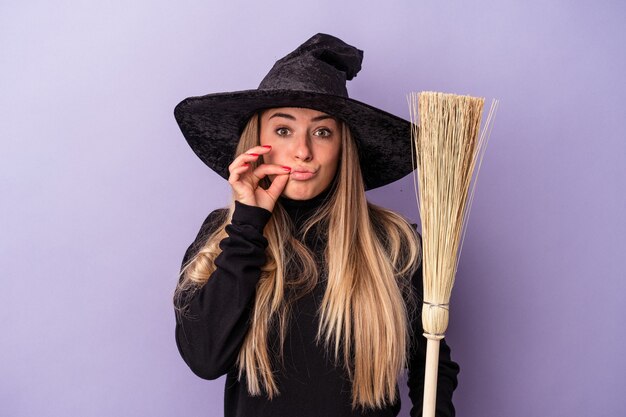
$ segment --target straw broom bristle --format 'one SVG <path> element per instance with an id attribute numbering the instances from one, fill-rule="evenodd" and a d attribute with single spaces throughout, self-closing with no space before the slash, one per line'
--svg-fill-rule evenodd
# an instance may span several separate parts
<path id="1" fill-rule="evenodd" d="M 420 217 L 422 221 L 422 229 L 424 260 L 424 306 L 422 312 L 422 318 L 425 333 L 438 339 L 442 338 L 448 326 L 449 313 L 448 307 L 456 270 L 456 261 L 463 223 L 463 217 L 476 151 L 475 153 L 484 99 L 432 92 L 417 94 L 417 110 L 420 127 L 415 143 L 419 183 Z"/>
<path id="2" fill-rule="evenodd" d="M 449 313 L 448 306 L 458 264 L 459 249 L 468 205 L 469 189 L 481 142 L 479 135 L 484 99 L 475 97 L 433 92 L 410 93 L 409 104 L 414 125 L 413 136 L 419 185 L 418 202 L 420 217 L 422 222 L 424 290 L 424 306 L 422 312 L 422 319 L 426 337 L 442 339 L 448 326 Z"/>

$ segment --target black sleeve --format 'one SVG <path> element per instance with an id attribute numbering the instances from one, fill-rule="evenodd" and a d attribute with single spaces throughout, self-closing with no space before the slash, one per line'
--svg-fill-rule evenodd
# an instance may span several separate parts
<path id="1" fill-rule="evenodd" d="M 178 349 L 185 362 L 196 375 L 204 379 L 215 379 L 228 372 L 235 362 L 249 325 L 249 320 L 257 284 L 261 274 L 260 268 L 266 263 L 265 249 L 268 243 L 262 231 L 272 215 L 268 210 L 236 202 L 231 223 L 224 228 L 228 236 L 221 241 L 219 245 L 222 251 L 215 260 L 216 269 L 203 287 L 188 290 L 190 294 L 184 294 L 179 299 L 189 304 L 184 314 L 176 314 L 175 336 Z M 206 218 L 195 240 L 186 251 L 181 267 L 199 251 L 212 231 L 220 224 L 225 213 L 222 209 L 213 212 Z"/>
<path id="2" fill-rule="evenodd" d="M 409 359 L 408 376 L 409 396 L 412 402 L 412 407 L 410 411 L 410 417 L 422 417 L 424 381 L 427 339 L 423 335 L 423 329 L 421 313 L 423 302 L 423 261 L 419 268 L 413 276 L 413 285 L 419 299 L 417 313 L 413 318 L 414 343 L 411 348 L 411 354 Z M 457 376 L 460 371 L 460 366 L 451 359 L 451 350 L 444 338 L 440 341 L 439 362 L 437 381 L 436 412 L 436 417 L 455 417 L 455 410 L 452 400 L 453 392 L 458 385 Z"/>

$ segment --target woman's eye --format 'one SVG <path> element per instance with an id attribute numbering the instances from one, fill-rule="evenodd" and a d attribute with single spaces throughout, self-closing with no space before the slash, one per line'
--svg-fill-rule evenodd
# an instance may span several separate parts
<path id="1" fill-rule="evenodd" d="M 280 136 L 285 136 L 289 134 L 289 129 L 285 128 L 278 128 L 277 130 L 276 128 L 276 133 Z"/>
<path id="2" fill-rule="evenodd" d="M 317 130 L 315 133 L 315 135 L 322 137 L 327 137 L 331 136 L 331 132 L 329 129 L 324 128 Z"/>

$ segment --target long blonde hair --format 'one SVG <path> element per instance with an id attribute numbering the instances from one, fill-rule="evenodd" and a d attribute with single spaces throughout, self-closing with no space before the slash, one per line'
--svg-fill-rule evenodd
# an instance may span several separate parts
<path id="1" fill-rule="evenodd" d="M 319 311 L 319 325 L 316 343 L 324 342 L 324 348 L 333 352 L 336 366 L 342 362 L 352 384 L 352 407 L 375 408 L 395 403 L 397 378 L 406 367 L 412 334 L 411 318 L 416 312 L 417 299 L 411 285 L 411 278 L 421 263 L 420 242 L 414 228 L 403 218 L 394 212 L 367 202 L 356 145 L 346 124 L 340 122 L 342 137 L 341 156 L 337 173 L 330 196 L 301 228 L 304 237 L 316 224 L 328 241 L 324 254 L 328 277 L 327 286 Z M 245 373 L 249 395 L 260 395 L 262 387 L 270 399 L 280 394 L 272 370 L 272 355 L 268 346 L 269 331 L 278 325 L 281 358 L 292 302 L 316 287 L 319 272 L 312 253 L 294 234 L 294 226 L 281 204 L 276 204 L 271 217 L 264 230 L 268 243 L 266 258 L 257 287 L 250 325 L 237 359 L 238 379 Z M 215 268 L 214 260 L 220 254 L 219 242 L 227 236 L 223 228 L 231 222 L 234 207 L 234 200 L 220 225 L 209 235 L 205 244 L 183 267 L 174 299 L 182 297 L 182 293 L 204 285 Z M 242 134 L 236 151 L 238 155 L 259 144 L 260 116 L 257 112 L 248 122 Z"/>

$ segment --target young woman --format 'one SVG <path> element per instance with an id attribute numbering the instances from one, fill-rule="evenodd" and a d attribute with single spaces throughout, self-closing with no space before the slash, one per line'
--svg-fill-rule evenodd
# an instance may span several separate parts
<path id="1" fill-rule="evenodd" d="M 411 172 L 410 127 L 407 121 L 348 98 L 344 83 L 359 72 L 363 52 L 330 35 L 317 34 L 273 66 L 258 89 L 188 98 L 177 106 L 175 114 L 184 135 L 200 159 L 229 181 L 234 195 L 231 206 L 211 212 L 185 254 L 174 298 L 176 310 L 176 340 L 179 352 L 192 371 L 201 378 L 214 379 L 226 374 L 225 416 L 396 416 L 401 408 L 397 378 L 408 367 L 409 395 L 413 403 L 411 416 L 421 415 L 426 339 L 422 336 L 421 313 L 422 276 L 421 238 L 415 227 L 397 214 L 367 202 L 365 191 L 401 178 Z M 452 394 L 457 385 L 458 365 L 451 360 L 449 346 L 442 339 L 438 380 L 437 416 L 454 416 Z"/>

